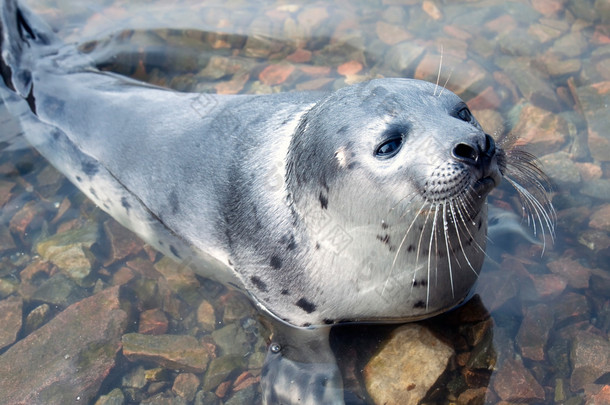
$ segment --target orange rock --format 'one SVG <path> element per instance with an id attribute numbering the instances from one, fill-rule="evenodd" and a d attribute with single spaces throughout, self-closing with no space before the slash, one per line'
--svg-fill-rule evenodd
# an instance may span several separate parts
<path id="1" fill-rule="evenodd" d="M 432 19 L 436 20 L 440 20 L 443 16 L 440 10 L 434 2 L 429 0 L 425 0 L 422 4 L 422 8 L 425 13 L 429 15 Z"/>
<path id="2" fill-rule="evenodd" d="M 290 64 L 271 64 L 264 69 L 259 75 L 259 79 L 263 84 L 268 85 L 275 85 L 280 84 L 286 81 L 286 80 L 295 69 L 294 65 Z"/>
<path id="3" fill-rule="evenodd" d="M 360 62 L 356 61 L 349 61 L 340 65 L 337 69 L 338 73 L 344 76 L 348 76 L 356 74 L 362 70 L 363 66 Z"/>
<path id="4" fill-rule="evenodd" d="M 302 63 L 311 61 L 312 53 L 311 51 L 300 48 L 294 52 L 286 57 L 286 60 L 291 62 L 294 63 Z"/>
<path id="5" fill-rule="evenodd" d="M 588 162 L 574 162 L 575 165 L 580 173 L 583 180 L 587 181 L 599 179 L 603 176 L 603 172 L 600 166 L 596 164 Z"/>

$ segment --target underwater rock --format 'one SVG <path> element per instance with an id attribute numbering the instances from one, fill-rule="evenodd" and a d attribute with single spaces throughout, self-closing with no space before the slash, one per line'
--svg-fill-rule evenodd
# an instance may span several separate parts
<path id="1" fill-rule="evenodd" d="M 48 321 L 51 315 L 50 306 L 45 303 L 34 308 L 27 316 L 25 322 L 24 331 L 26 335 L 37 329 L 41 326 Z"/>
<path id="2" fill-rule="evenodd" d="M 200 380 L 195 374 L 189 373 L 180 373 L 175 379 L 172 387 L 172 391 L 177 395 L 183 398 L 189 402 L 193 401 L 198 388 L 200 384 Z"/>
<path id="3" fill-rule="evenodd" d="M 516 359 L 508 358 L 500 365 L 498 371 L 494 374 L 492 383 L 495 391 L 501 399 L 508 402 L 523 403 L 541 401 L 545 400 L 545 394 L 544 390 L 536 380 L 529 370 L 525 368 L 522 362 Z"/>
<path id="4" fill-rule="evenodd" d="M 554 323 L 554 318 L 552 310 L 546 304 L 538 304 L 534 306 L 525 308 L 525 315 L 516 337 L 516 342 L 519 346 L 521 350 L 521 354 L 526 358 L 537 361 L 541 361 L 545 359 L 545 349 L 549 335 Z"/>
<path id="5" fill-rule="evenodd" d="M 561 187 L 570 187 L 579 184 L 582 180 L 580 173 L 577 167 L 574 163 L 569 153 L 562 151 L 549 154 L 541 158 L 540 161 L 546 173 L 552 181 Z"/>
<path id="6" fill-rule="evenodd" d="M 610 104 L 610 81 L 606 81 L 580 87 L 576 89 L 576 93 L 580 106 L 582 109 L 587 123 L 589 148 L 594 159 L 600 161 L 610 161 L 610 134 L 607 130 L 610 126 L 610 115 L 608 115 L 606 106 Z"/>
<path id="7" fill-rule="evenodd" d="M 54 235 L 38 243 L 36 249 L 40 256 L 56 265 L 61 270 L 78 284 L 84 287 L 90 287 L 94 281 L 90 277 L 96 257 L 91 253 L 90 249 L 93 244 L 97 242 L 99 231 L 99 226 L 95 223 L 89 223 L 81 228 L 68 231 Z"/>
<path id="8" fill-rule="evenodd" d="M 143 360 L 152 362 L 171 369 L 179 370 L 197 373 L 205 371 L 208 364 L 209 354 L 206 348 L 202 345 L 193 336 L 179 335 L 165 335 L 155 336 L 136 333 L 129 333 L 122 336 L 123 350 L 124 356 L 131 361 L 136 361 Z"/>
<path id="9" fill-rule="evenodd" d="M 216 319 L 215 312 L 214 308 L 210 302 L 206 300 L 202 300 L 197 310 L 197 320 L 199 324 L 204 330 L 209 331 L 213 331 L 216 326 Z"/>
<path id="10" fill-rule="evenodd" d="M 23 299 L 17 296 L 13 296 L 0 301 L 0 349 L 10 345 L 15 341 L 22 325 L 22 317 Z"/>
<path id="11" fill-rule="evenodd" d="M 235 355 L 229 355 L 218 357 L 212 360 L 204 377 L 202 389 L 205 391 L 210 391 L 215 389 L 221 383 L 235 370 L 243 368 L 244 364 L 244 360 L 243 355 L 237 354 Z"/>
<path id="12" fill-rule="evenodd" d="M 608 232 L 610 232 L 610 204 L 606 204 L 602 206 L 592 214 L 589 224 L 590 227 L 596 229 Z"/>
<path id="13" fill-rule="evenodd" d="M 60 405 L 80 401 L 88 404 L 96 394 L 103 380 L 114 366 L 116 354 L 120 349 L 120 337 L 127 324 L 127 314 L 120 308 L 119 287 L 113 287 L 70 306 L 45 325 L 14 345 L 0 357 L 0 403 L 23 404 L 43 403 Z"/>
<path id="14" fill-rule="evenodd" d="M 532 104 L 527 104 L 521 109 L 518 121 L 512 132 L 519 135 L 519 143 L 527 144 L 527 150 L 532 153 L 538 156 L 552 152 L 556 152 L 564 145 L 566 140 L 565 135 L 568 131 L 568 123 L 564 118 L 547 110 Z"/>
<path id="15" fill-rule="evenodd" d="M 234 323 L 232 323 L 211 333 L 212 338 L 220 350 L 222 355 L 241 354 L 248 352 L 249 347 L 246 335 L 243 329 Z"/>
<path id="16" fill-rule="evenodd" d="M 409 324 L 398 328 L 393 332 L 391 337 L 377 354 L 369 361 L 364 370 L 364 375 L 367 391 L 377 404 L 414 404 L 423 398 L 430 388 L 444 371 L 450 358 L 454 355 L 454 349 L 434 336 L 427 328 L 418 324 Z"/>
<path id="17" fill-rule="evenodd" d="M 589 279 L 591 274 L 591 270 L 583 266 L 576 261 L 568 257 L 563 257 L 555 261 L 547 263 L 547 266 L 551 272 L 563 278 L 567 281 L 568 285 L 574 288 L 588 288 L 589 284 Z"/>
<path id="18" fill-rule="evenodd" d="M 0 253 L 15 249 L 16 245 L 8 227 L 7 228 L 4 224 L 0 224 Z"/>
<path id="19" fill-rule="evenodd" d="M 162 274 L 170 288 L 173 291 L 180 294 L 190 293 L 197 290 L 201 285 L 195 276 L 193 270 L 189 267 L 187 262 L 179 263 L 167 257 L 164 257 L 156 263 L 154 265 L 155 270 Z"/>
<path id="20" fill-rule="evenodd" d="M 610 343 L 607 338 L 592 333 L 587 331 L 577 331 L 572 342 L 570 353 L 570 358 L 573 369 L 570 378 L 570 387 L 573 392 L 583 389 L 588 384 L 593 383 L 599 378 L 606 374 L 610 368 Z"/>
<path id="21" fill-rule="evenodd" d="M 104 230 L 109 239 L 111 248 L 111 255 L 104 265 L 108 265 L 118 260 L 121 260 L 131 255 L 136 254 L 142 249 L 144 244 L 141 239 L 114 220 L 108 220 L 103 223 Z"/>
<path id="22" fill-rule="evenodd" d="M 153 309 L 144 311 L 140 314 L 140 318 L 138 328 L 138 332 L 143 334 L 156 335 L 162 335 L 166 333 L 168 328 L 169 323 L 167 317 L 163 311 L 157 308 Z"/>
<path id="23" fill-rule="evenodd" d="M 125 398 L 122 391 L 118 387 L 109 392 L 109 393 L 98 398 L 94 405 L 123 405 L 125 402 Z"/>
<path id="24" fill-rule="evenodd" d="M 66 307 L 79 301 L 86 297 L 88 295 L 85 290 L 76 285 L 76 283 L 62 273 L 58 273 L 53 276 L 41 284 L 31 296 L 31 301 L 37 301 L 61 307 Z"/>

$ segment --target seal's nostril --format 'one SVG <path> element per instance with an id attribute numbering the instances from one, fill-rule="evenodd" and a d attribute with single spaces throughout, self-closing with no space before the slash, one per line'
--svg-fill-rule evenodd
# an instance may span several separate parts
<path id="1" fill-rule="evenodd" d="M 489 156 L 492 156 L 495 152 L 495 142 L 493 138 L 489 135 L 485 133 L 485 148 L 484 152 Z"/>
<path id="2" fill-rule="evenodd" d="M 463 143 L 459 143 L 454 147 L 453 151 L 453 155 L 457 160 L 472 162 L 472 163 L 476 162 L 478 157 L 478 153 L 475 148 L 470 145 Z"/>

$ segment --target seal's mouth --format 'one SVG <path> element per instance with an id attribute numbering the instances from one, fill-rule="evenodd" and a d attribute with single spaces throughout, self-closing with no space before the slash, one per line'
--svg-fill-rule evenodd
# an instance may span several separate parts
<path id="1" fill-rule="evenodd" d="M 488 195 L 497 185 L 496 180 L 491 176 L 487 176 L 475 182 L 473 186 L 474 193 L 478 198 L 482 198 Z"/>

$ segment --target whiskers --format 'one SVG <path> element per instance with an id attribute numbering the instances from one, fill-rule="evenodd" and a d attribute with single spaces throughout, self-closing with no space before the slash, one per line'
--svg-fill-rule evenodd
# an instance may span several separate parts
<path id="1" fill-rule="evenodd" d="M 518 146 L 511 142 L 500 157 L 499 163 L 504 179 L 510 183 L 518 193 L 522 206 L 522 213 L 535 236 L 542 240 L 543 246 L 542 255 L 546 248 L 546 232 L 554 242 L 555 232 L 556 213 L 550 199 L 550 193 L 552 189 L 549 179 L 542 170 L 536 157 Z"/>
<path id="2" fill-rule="evenodd" d="M 407 241 L 414 241 L 408 244 L 407 252 L 415 254 L 415 259 L 407 262 L 409 266 L 413 266 L 413 274 L 411 282 L 411 292 L 417 283 L 421 283 L 421 276 L 425 277 L 426 292 L 425 309 L 429 310 L 432 290 L 439 281 L 450 284 L 451 298 L 455 298 L 456 290 L 454 281 L 458 271 L 462 269 L 469 269 L 477 278 L 480 260 L 476 258 L 485 254 L 485 250 L 481 243 L 484 239 L 484 235 L 480 235 L 476 218 L 481 207 L 474 202 L 474 189 L 453 198 L 440 201 L 435 201 L 428 199 L 423 200 L 418 210 L 408 211 L 412 214 L 415 213 L 404 234 L 394 256 L 393 262 L 384 284 L 382 295 L 392 278 L 392 274 L 401 254 L 404 250 Z M 440 280 L 447 273 L 448 280 Z M 419 269 L 424 269 L 424 274 L 419 274 Z"/>

